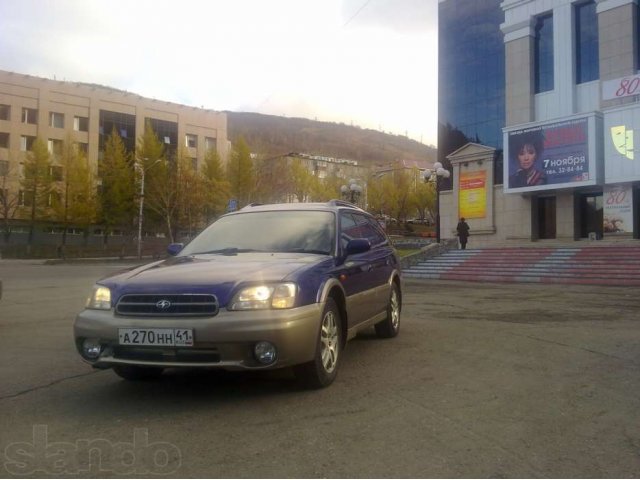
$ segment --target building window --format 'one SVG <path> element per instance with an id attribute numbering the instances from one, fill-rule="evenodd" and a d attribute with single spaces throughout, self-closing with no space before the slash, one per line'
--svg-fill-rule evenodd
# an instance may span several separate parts
<path id="1" fill-rule="evenodd" d="M 21 136 L 21 143 L 20 150 L 23 151 L 31 151 L 33 147 L 36 137 L 32 136 L 23 136 L 25 135 Z"/>
<path id="2" fill-rule="evenodd" d="M 576 48 L 576 82 L 579 84 L 599 79 L 599 60 L 598 37 L 598 23 L 597 18 L 596 5 L 594 1 L 575 5 Z"/>
<path id="3" fill-rule="evenodd" d="M 63 144 L 62 140 L 54 139 L 49 139 L 48 142 L 48 150 L 49 154 L 54 155 L 60 155 L 62 151 Z"/>
<path id="4" fill-rule="evenodd" d="M 185 146 L 191 148 L 197 148 L 197 136 L 192 134 L 186 134 L 185 137 Z"/>
<path id="5" fill-rule="evenodd" d="M 37 122 L 37 109 L 23 108 L 22 111 L 22 123 L 31 124 L 36 124 Z"/>
<path id="6" fill-rule="evenodd" d="M 207 151 L 212 150 L 216 150 L 217 148 L 217 138 L 207 137 L 205 139 L 205 150 Z"/>
<path id="7" fill-rule="evenodd" d="M 11 107 L 8 105 L 0 104 L 0 120 L 10 120 L 10 115 Z"/>
<path id="8" fill-rule="evenodd" d="M 135 151 L 135 146 L 136 132 L 135 128 L 136 116 L 123 113 L 100 110 L 99 117 L 99 151 L 103 153 L 107 140 L 114 132 L 121 137 L 127 151 L 131 153 Z"/>
<path id="9" fill-rule="evenodd" d="M 19 206 L 30 207 L 33 205 L 33 192 L 25 192 L 24 190 L 20 190 L 19 192 L 18 201 Z"/>
<path id="10" fill-rule="evenodd" d="M 50 112 L 49 121 L 49 126 L 55 128 L 64 128 L 64 115 L 61 113 L 54 112 Z"/>
<path id="11" fill-rule="evenodd" d="M 178 129 L 178 123 L 167 121 L 146 117 L 145 120 L 151 127 L 158 138 L 165 146 L 165 152 L 168 159 L 174 159 L 176 154 L 177 148 L 179 144 Z"/>
<path id="12" fill-rule="evenodd" d="M 80 142 L 76 142 L 75 144 L 78 152 L 80 152 L 87 156 L 88 153 L 88 143 Z"/>
<path id="13" fill-rule="evenodd" d="M 554 74 L 553 63 L 554 59 L 553 50 L 553 16 L 549 14 L 537 18 L 535 29 L 535 48 L 534 55 L 535 93 L 540 93 L 553 90 L 554 86 Z"/>
<path id="14" fill-rule="evenodd" d="M 87 117 L 83 117 L 75 116 L 74 119 L 74 131 L 84 132 L 88 132 L 88 119 Z"/>
<path id="15" fill-rule="evenodd" d="M 9 171 L 9 162 L 6 160 L 0 160 L 0 176 L 7 176 Z"/>
<path id="16" fill-rule="evenodd" d="M 62 166 L 55 166 L 55 165 L 49 167 L 49 174 L 52 180 L 57 181 L 62 181 L 63 177 L 63 170 Z"/>
<path id="17" fill-rule="evenodd" d="M 51 207 L 55 207 L 61 204 L 61 197 L 60 193 L 56 191 L 53 191 L 49 193 L 47 201 L 47 206 Z"/>
<path id="18" fill-rule="evenodd" d="M 193 170 L 196 171 L 197 171 L 198 167 L 198 163 L 197 158 L 191 158 L 191 165 Z"/>
<path id="19" fill-rule="evenodd" d="M 0 132 L 0 148 L 9 148 L 9 133 L 4 132 Z"/>

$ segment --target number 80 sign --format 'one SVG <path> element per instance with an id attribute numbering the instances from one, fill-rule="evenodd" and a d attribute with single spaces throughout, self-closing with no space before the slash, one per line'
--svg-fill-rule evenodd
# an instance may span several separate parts
<path id="1" fill-rule="evenodd" d="M 640 95 L 640 75 L 634 75 L 613 80 L 603 81 L 602 84 L 602 100 L 609 100 L 636 95 Z"/>

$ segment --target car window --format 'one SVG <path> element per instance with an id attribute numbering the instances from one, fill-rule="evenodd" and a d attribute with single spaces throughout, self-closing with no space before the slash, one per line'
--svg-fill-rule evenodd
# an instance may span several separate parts
<path id="1" fill-rule="evenodd" d="M 379 245 L 387 241 L 386 236 L 375 220 L 363 214 L 352 212 L 342 212 L 340 218 L 340 240 L 342 249 L 345 248 L 349 240 L 356 238 L 365 238 L 369 240 L 372 246 Z"/>
<path id="2" fill-rule="evenodd" d="M 358 225 L 359 231 L 361 238 L 365 238 L 368 239 L 372 246 L 379 245 L 386 241 L 385 235 L 381 232 L 378 224 L 369 217 L 362 214 L 354 214 L 354 217 Z"/>
<path id="3" fill-rule="evenodd" d="M 360 238 L 358 230 L 358 226 L 355 219 L 351 213 L 343 211 L 340 215 L 340 237 L 341 249 L 344 250 L 349 240 L 356 238 Z"/>
<path id="4" fill-rule="evenodd" d="M 332 212 L 320 211 L 264 211 L 242 213 L 222 217 L 206 229 L 184 248 L 180 256 L 202 253 L 232 253 L 240 251 L 288 252 L 315 253 L 329 255 L 333 253 L 335 233 L 335 217 Z"/>

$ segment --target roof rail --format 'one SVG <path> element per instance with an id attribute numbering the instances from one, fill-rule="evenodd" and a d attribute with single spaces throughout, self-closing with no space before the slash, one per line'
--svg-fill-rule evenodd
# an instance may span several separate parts
<path id="1" fill-rule="evenodd" d="M 327 205 L 334 206 L 342 206 L 354 208 L 362 210 L 361 208 L 354 204 L 346 201 L 344 200 L 333 199 L 329 201 L 328 200 Z"/>
<path id="2" fill-rule="evenodd" d="M 248 209 L 254 207 L 265 205 L 264 203 L 256 202 L 249 204 L 245 206 L 240 210 L 243 210 Z"/>

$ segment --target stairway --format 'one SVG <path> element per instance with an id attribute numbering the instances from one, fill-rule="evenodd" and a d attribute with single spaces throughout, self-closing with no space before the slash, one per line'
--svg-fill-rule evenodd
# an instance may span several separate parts
<path id="1" fill-rule="evenodd" d="M 405 278 L 416 278 L 483 282 L 501 282 L 602 285 L 631 286 L 640 286 L 640 246 L 617 246 L 580 247 L 549 247 L 493 248 L 458 250 L 452 250 L 407 268 L 403 272 Z"/>

